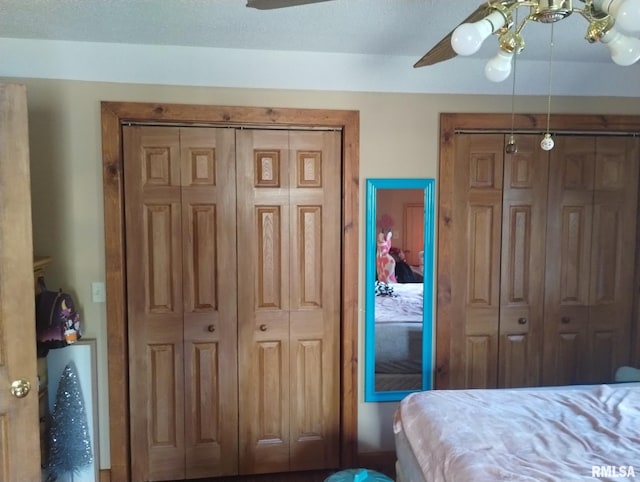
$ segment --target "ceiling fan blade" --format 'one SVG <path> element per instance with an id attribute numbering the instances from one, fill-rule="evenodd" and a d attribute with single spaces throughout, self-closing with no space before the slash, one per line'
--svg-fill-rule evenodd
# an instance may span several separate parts
<path id="1" fill-rule="evenodd" d="M 253 8 L 263 10 L 276 9 L 301 5 L 324 2 L 329 0 L 247 0 L 246 7 Z"/>
<path id="2" fill-rule="evenodd" d="M 448 60 L 457 56 L 451 45 L 451 38 L 455 28 L 441 40 L 428 52 L 419 60 L 414 64 L 414 68 L 432 65 L 444 61 Z M 463 21 L 459 24 L 474 22 L 480 20 L 489 14 L 492 10 L 486 2 L 481 5 Z"/>

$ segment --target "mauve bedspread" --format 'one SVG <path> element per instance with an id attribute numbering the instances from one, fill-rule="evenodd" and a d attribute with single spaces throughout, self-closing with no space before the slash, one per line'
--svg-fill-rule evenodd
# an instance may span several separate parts
<path id="1" fill-rule="evenodd" d="M 449 390 L 414 393 L 403 399 L 396 412 L 394 422 L 396 437 L 408 442 L 414 461 L 425 481 L 475 482 L 492 481 L 519 481 L 640 480 L 640 387 L 637 383 L 580 387 L 556 387 L 543 389 Z M 400 465 L 405 457 L 398 452 Z"/>

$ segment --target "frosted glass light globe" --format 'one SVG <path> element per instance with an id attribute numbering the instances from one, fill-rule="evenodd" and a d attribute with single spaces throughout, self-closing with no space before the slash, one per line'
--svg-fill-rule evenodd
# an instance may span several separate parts
<path id="1" fill-rule="evenodd" d="M 498 11 L 494 11 L 482 20 L 472 23 L 464 23 L 458 26 L 452 33 L 451 42 L 452 47 L 458 55 L 466 56 L 471 55 L 477 52 L 486 38 L 496 31 L 504 26 L 506 21 L 504 15 Z"/>
<path id="2" fill-rule="evenodd" d="M 616 27 L 625 32 L 631 34 L 640 33 L 640 0 L 612 0 L 609 9 L 614 17 L 616 22 Z"/>
<path id="3" fill-rule="evenodd" d="M 601 42 L 607 45 L 610 51 L 612 60 L 617 64 L 623 66 L 629 66 L 640 60 L 640 39 L 623 35 L 615 27 L 610 29 L 602 39 Z"/>
<path id="4" fill-rule="evenodd" d="M 457 27 L 454 31 L 451 39 L 451 43 L 454 50 L 458 55 L 468 56 L 477 52 L 488 35 L 483 35 L 483 31 L 474 24 L 464 23 Z"/>
<path id="5" fill-rule="evenodd" d="M 549 151 L 553 148 L 555 143 L 554 142 L 551 136 L 551 134 L 547 133 L 546 133 L 543 138 L 540 144 L 541 148 L 545 151 Z"/>
<path id="6" fill-rule="evenodd" d="M 635 34 L 640 33 L 640 0 L 594 0 L 594 4 L 597 9 L 614 16 L 616 28 L 626 33 Z"/>
<path id="7" fill-rule="evenodd" d="M 501 82 L 508 78 L 512 69 L 512 59 L 514 54 L 500 49 L 495 57 L 494 57 L 488 61 L 485 67 L 485 74 L 488 79 L 494 82 Z"/>

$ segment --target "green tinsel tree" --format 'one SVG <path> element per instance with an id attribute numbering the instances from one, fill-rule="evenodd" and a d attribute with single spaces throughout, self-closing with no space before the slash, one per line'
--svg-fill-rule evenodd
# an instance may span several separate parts
<path id="1" fill-rule="evenodd" d="M 89 429 L 81 389 L 77 372 L 74 362 L 69 362 L 62 373 L 56 394 L 56 402 L 51 417 L 49 432 L 49 455 L 47 467 L 49 471 L 49 480 L 54 481 L 64 475 L 70 475 L 72 482 L 74 474 L 78 474 L 80 470 L 92 463 L 93 459 Z"/>

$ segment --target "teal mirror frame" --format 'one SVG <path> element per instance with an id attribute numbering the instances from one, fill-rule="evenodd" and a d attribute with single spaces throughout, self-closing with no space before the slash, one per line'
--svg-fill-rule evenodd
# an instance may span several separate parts
<path id="1" fill-rule="evenodd" d="M 433 318 L 434 288 L 433 269 L 435 245 L 435 179 L 393 178 L 368 178 L 366 182 L 366 227 L 365 256 L 365 336 L 364 350 L 365 370 L 365 402 L 387 402 L 400 400 L 410 393 L 419 390 L 376 391 L 375 384 L 375 304 L 377 213 L 377 190 L 382 189 L 424 189 L 424 253 L 423 298 L 422 357 L 422 390 L 432 390 L 433 383 L 434 322 Z"/>

